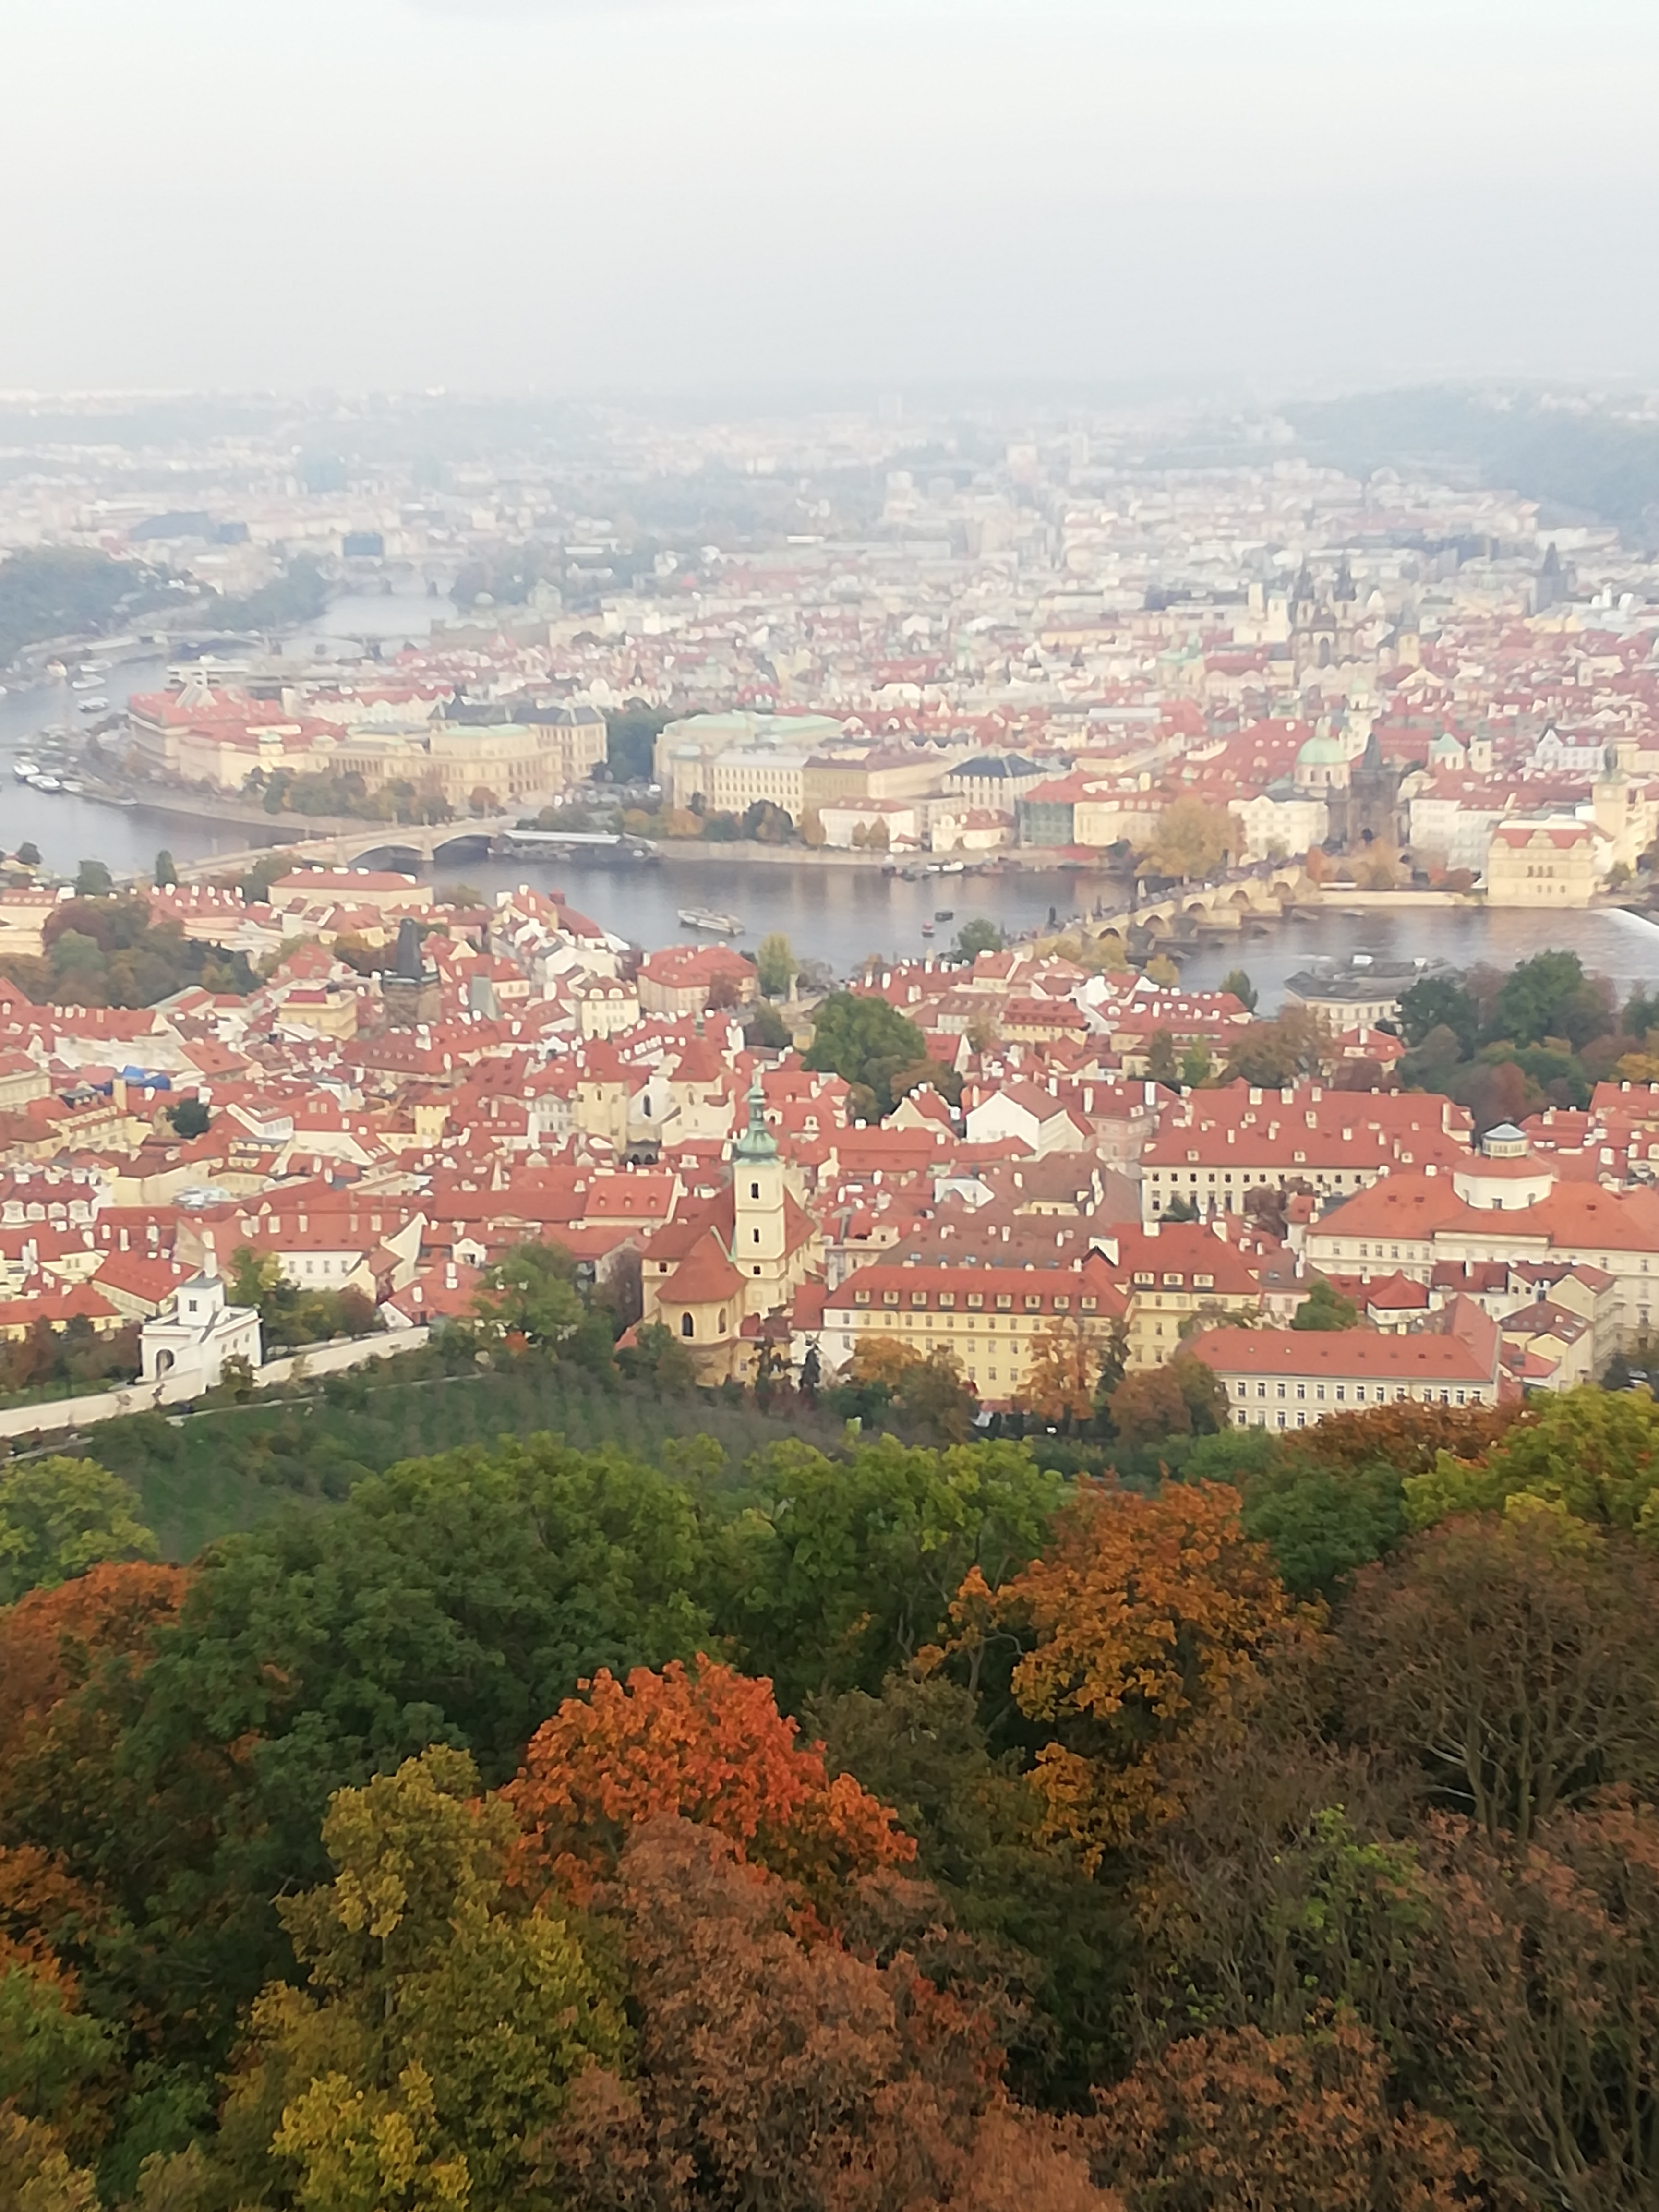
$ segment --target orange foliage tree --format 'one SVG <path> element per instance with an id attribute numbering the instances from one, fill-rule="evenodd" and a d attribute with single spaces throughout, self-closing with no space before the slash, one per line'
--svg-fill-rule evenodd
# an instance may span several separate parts
<path id="1" fill-rule="evenodd" d="M 623 1684 L 603 1669 L 536 1732 L 520 1774 L 506 1791 L 526 1832 L 520 1867 L 580 1896 L 615 1868 L 630 1830 L 646 1820 L 671 1814 L 714 1829 L 730 1839 L 740 1856 L 813 1887 L 912 1858 L 915 1846 L 889 1811 L 848 1776 L 829 1777 L 820 1745 L 801 1742 L 796 1723 L 780 1715 L 770 1685 L 699 1654 L 690 1669 L 676 1660 L 659 1672 L 636 1668 Z"/>
<path id="2" fill-rule="evenodd" d="M 156 1629 L 178 1611 L 188 1578 L 179 1569 L 143 1564 L 106 1565 L 55 1586 L 32 1592 L 0 1613 L 0 1778 L 28 1735 L 44 1723 L 52 1709 L 112 1657 L 128 1662 L 149 1651 Z"/>
<path id="3" fill-rule="evenodd" d="M 970 1575 L 957 1601 L 964 1622 L 994 1616 L 1023 1632 L 1030 1645 L 1013 1669 L 1013 1695 L 1028 1717 L 1055 1725 L 1058 1736 L 1038 1753 L 1035 1778 L 1046 1801 L 1048 1832 L 1076 1846 L 1089 1866 L 1176 1809 L 1164 1754 L 1197 1721 L 1224 1716 L 1258 1681 L 1263 1666 L 1308 1640 L 1319 1616 L 1291 1603 L 1273 1571 L 1267 1548 L 1243 1535 L 1238 1493 L 1224 1485 L 1173 1486 L 1156 1498 L 1093 1487 L 1064 1515 L 1050 1552 L 993 1595 Z"/>

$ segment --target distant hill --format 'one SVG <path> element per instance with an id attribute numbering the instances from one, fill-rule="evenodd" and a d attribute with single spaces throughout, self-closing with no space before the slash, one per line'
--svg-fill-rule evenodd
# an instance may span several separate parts
<path id="1" fill-rule="evenodd" d="M 1530 392 L 1495 393 L 1446 387 L 1422 387 L 1358 395 L 1333 401 L 1294 404 L 1283 410 L 1310 456 L 1363 477 L 1380 467 L 1413 468 L 1492 488 L 1511 488 L 1541 504 L 1547 521 L 1601 521 L 1659 543 L 1659 423 L 1629 420 L 1605 410 L 1572 413 Z"/>
<path id="2" fill-rule="evenodd" d="M 29 645 L 59 636 L 94 635 L 118 628 L 145 608 L 161 604 L 174 589 L 158 571 L 143 563 L 120 561 L 96 550 L 77 548 L 41 548 L 21 550 L 0 562 L 0 668 Z"/>

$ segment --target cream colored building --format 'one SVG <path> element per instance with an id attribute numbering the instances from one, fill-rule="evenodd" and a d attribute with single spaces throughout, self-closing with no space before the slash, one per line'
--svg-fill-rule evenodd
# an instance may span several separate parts
<path id="1" fill-rule="evenodd" d="M 687 810 L 696 799 L 708 809 L 740 812 L 758 796 L 784 805 L 775 789 L 755 787 L 739 806 L 716 794 L 715 763 L 727 763 L 726 791 L 732 794 L 744 787 L 733 778 L 738 769 L 737 756 L 781 753 L 799 757 L 794 768 L 793 805 L 787 809 L 798 819 L 802 803 L 799 778 L 810 757 L 842 738 L 841 723 L 823 715 L 775 715 L 744 711 L 690 716 L 665 726 L 657 738 L 653 752 L 654 775 L 670 806 Z"/>
<path id="2" fill-rule="evenodd" d="M 1491 906 L 1565 908 L 1588 907 L 1599 884 L 1601 834 L 1592 823 L 1553 818 L 1499 823 L 1493 829 L 1486 861 L 1487 899 Z"/>

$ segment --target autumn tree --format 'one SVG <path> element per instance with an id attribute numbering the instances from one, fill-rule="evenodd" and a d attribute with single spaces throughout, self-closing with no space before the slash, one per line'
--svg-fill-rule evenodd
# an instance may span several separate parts
<path id="1" fill-rule="evenodd" d="M 659 1671 L 635 1668 L 623 1684 L 603 1670 L 535 1732 L 520 1775 L 504 1793 L 526 1832 L 519 1860 L 521 1879 L 586 1898 L 596 1877 L 613 1872 L 631 1832 L 643 1822 L 669 1814 L 714 1829 L 731 1840 L 737 1856 L 818 1890 L 914 1856 L 914 1845 L 887 1811 L 848 1776 L 829 1777 L 819 1745 L 801 1741 L 796 1723 L 780 1716 L 769 1682 L 744 1676 L 701 1654 L 688 1668 L 676 1661 Z"/>
<path id="2" fill-rule="evenodd" d="M 1028 1345 L 1025 1370 L 1018 1401 L 1020 1408 L 1043 1423 L 1055 1425 L 1087 1420 L 1092 1413 L 1098 1360 L 1093 1334 L 1073 1316 L 1056 1316 L 1033 1334 Z"/>
<path id="3" fill-rule="evenodd" d="M 1590 1530 L 1545 1504 L 1528 1503 L 1506 1517 L 1461 1517 L 1412 1540 L 1391 1562 L 1362 1574 L 1340 1630 L 1349 1660 L 1349 1717 L 1371 1743 L 1418 1764 L 1437 1801 L 1469 1817 L 1488 1835 L 1511 1834 L 1523 1845 L 1540 1822 L 1611 1783 L 1659 1781 L 1659 1561 L 1643 1555 L 1627 1536 Z"/>
<path id="4" fill-rule="evenodd" d="M 1287 1599 L 1264 1549 L 1243 1533 L 1237 1492 L 1220 1484 L 1171 1486 L 1157 1498 L 1091 1486 L 1061 1517 L 1051 1548 L 990 1601 L 970 1577 L 960 1601 L 966 1616 L 978 1607 L 1023 1632 L 1028 1644 L 1012 1674 L 1013 1696 L 1026 1716 L 1056 1730 L 1036 1761 L 1051 1832 L 1078 1845 L 1092 1865 L 1173 1810 L 1164 1755 L 1195 1723 L 1222 1712 L 1258 1682 L 1262 1669 L 1305 1639 L 1312 1622 Z"/>
<path id="5" fill-rule="evenodd" d="M 464 1753 L 439 1747 L 333 1800 L 322 1829 L 334 1880 L 277 1907 L 310 1986 L 268 1985 L 253 2008 L 248 2045 L 232 2082 L 215 2154 L 231 2202 L 265 2201 L 273 2185 L 308 2212 L 371 2212 L 398 2205 L 462 2206 L 509 2202 L 526 2177 L 529 2142 L 556 2116 L 568 2082 L 592 2063 L 614 2063 L 622 2045 L 622 2026 L 562 1917 L 504 1900 L 504 1874 L 515 1824 L 507 1805 L 479 1796 L 477 1771 Z"/>
<path id="6" fill-rule="evenodd" d="M 774 2212 L 895 2212 L 947 2204 L 961 2212 L 1116 2212 L 1053 2123 L 1014 2106 L 1001 2083 L 1000 2053 L 983 2008 L 922 1976 L 913 1955 L 915 1938 L 885 1949 L 885 1964 L 823 1940 L 805 1943 L 791 1925 L 787 1887 L 737 1863 L 729 1841 L 684 1822 L 658 1820 L 636 1832 L 623 1856 L 610 1910 L 624 1957 L 636 2037 L 632 2075 L 595 2066 L 572 2087 L 568 2115 L 549 2137 L 543 2177 L 558 2198 L 600 2212 L 695 2212 L 695 2207 L 767 2206 Z M 886 1900 L 926 1916 L 926 1893 Z"/>
<path id="7" fill-rule="evenodd" d="M 1358 2021 L 1339 2017 L 1301 2034 L 1268 2034 L 1254 2027 L 1213 2030 L 1179 2039 L 1099 2097 L 1090 2136 L 1097 2171 L 1121 2192 L 1127 2212 L 1214 2212 L 1222 2206 L 1270 2208 L 1278 2212 L 1458 2212 L 1480 2160 L 1443 2121 L 1391 2107 L 1388 2061 L 1375 2036 Z"/>
<path id="8" fill-rule="evenodd" d="M 105 1561 L 155 1557 L 156 1538 L 137 1517 L 137 1498 L 129 1485 L 89 1460 L 49 1455 L 46 1458 L 15 1463 L 0 1471 L 0 1604 L 10 1603 L 31 1589 L 51 1587 Z"/>
<path id="9" fill-rule="evenodd" d="M 1652 2123 L 1652 2085 L 1659 2071 L 1659 1814 L 1616 1792 L 1595 1806 L 1542 1822 L 1525 1850 L 1495 1846 L 1466 1824 L 1449 1820 L 1430 1829 L 1415 1888 L 1429 1909 L 1411 1959 L 1418 2041 L 1434 2085 L 1506 2194 L 1498 2200 L 1620 2212 L 1659 2200 L 1659 2139 Z"/>
<path id="10" fill-rule="evenodd" d="M 969 1436 L 978 1405 L 977 1394 L 965 1380 L 957 1354 L 941 1345 L 925 1353 L 908 1344 L 866 1335 L 855 1348 L 848 1376 L 854 1386 L 875 1387 L 910 1427 L 941 1445 L 963 1443 Z"/>
<path id="11" fill-rule="evenodd" d="M 1154 1444 L 1176 1437 L 1212 1434 L 1226 1425 L 1227 1411 L 1224 1395 L 1212 1371 L 1194 1355 L 1182 1352 L 1164 1366 L 1129 1370 L 1112 1392 L 1106 1406 L 1114 1433 L 1121 1443 L 1131 1448 Z"/>
<path id="12" fill-rule="evenodd" d="M 1237 842 L 1238 825 L 1228 810 L 1189 794 L 1176 799 L 1162 811 L 1146 856 L 1160 872 L 1184 878 L 1212 877 L 1220 870 Z"/>

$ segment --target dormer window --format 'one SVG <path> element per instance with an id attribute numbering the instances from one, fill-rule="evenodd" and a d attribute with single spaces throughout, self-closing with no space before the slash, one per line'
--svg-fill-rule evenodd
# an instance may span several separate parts
<path id="1" fill-rule="evenodd" d="M 1042 1301 L 1040 1293 L 1026 1293 L 1024 1303 L 1026 1312 L 1034 1312 L 1041 1310 Z"/>
<path id="2" fill-rule="evenodd" d="M 899 1292 L 896 1290 L 884 1291 L 883 1302 L 885 1306 L 896 1307 L 900 1302 Z"/>
<path id="3" fill-rule="evenodd" d="M 1006 1311 L 1012 1308 L 1012 1301 L 1011 1294 L 1004 1292 L 996 1294 L 995 1303 L 998 1311 Z"/>
<path id="4" fill-rule="evenodd" d="M 969 1292 L 966 1297 L 966 1304 L 969 1310 L 981 1310 L 985 1303 L 983 1294 L 979 1292 Z"/>
<path id="5" fill-rule="evenodd" d="M 871 1302 L 871 1292 L 867 1290 L 854 1291 L 854 1305 L 868 1307 Z"/>
<path id="6" fill-rule="evenodd" d="M 1153 1286 L 1156 1279 L 1154 1273 L 1150 1271 L 1137 1271 L 1133 1276 L 1133 1284 L 1138 1288 Z"/>
<path id="7" fill-rule="evenodd" d="M 910 1304 L 913 1309 L 925 1309 L 927 1303 L 927 1293 L 924 1291 L 915 1291 L 910 1294 Z"/>
<path id="8" fill-rule="evenodd" d="M 1059 1313 L 1069 1310 L 1070 1300 L 1068 1296 L 1062 1295 L 1055 1297 L 1053 1302 L 1054 1310 Z"/>
<path id="9" fill-rule="evenodd" d="M 940 1292 L 939 1298 L 939 1304 L 941 1309 L 955 1308 L 956 1297 L 954 1292 Z"/>

